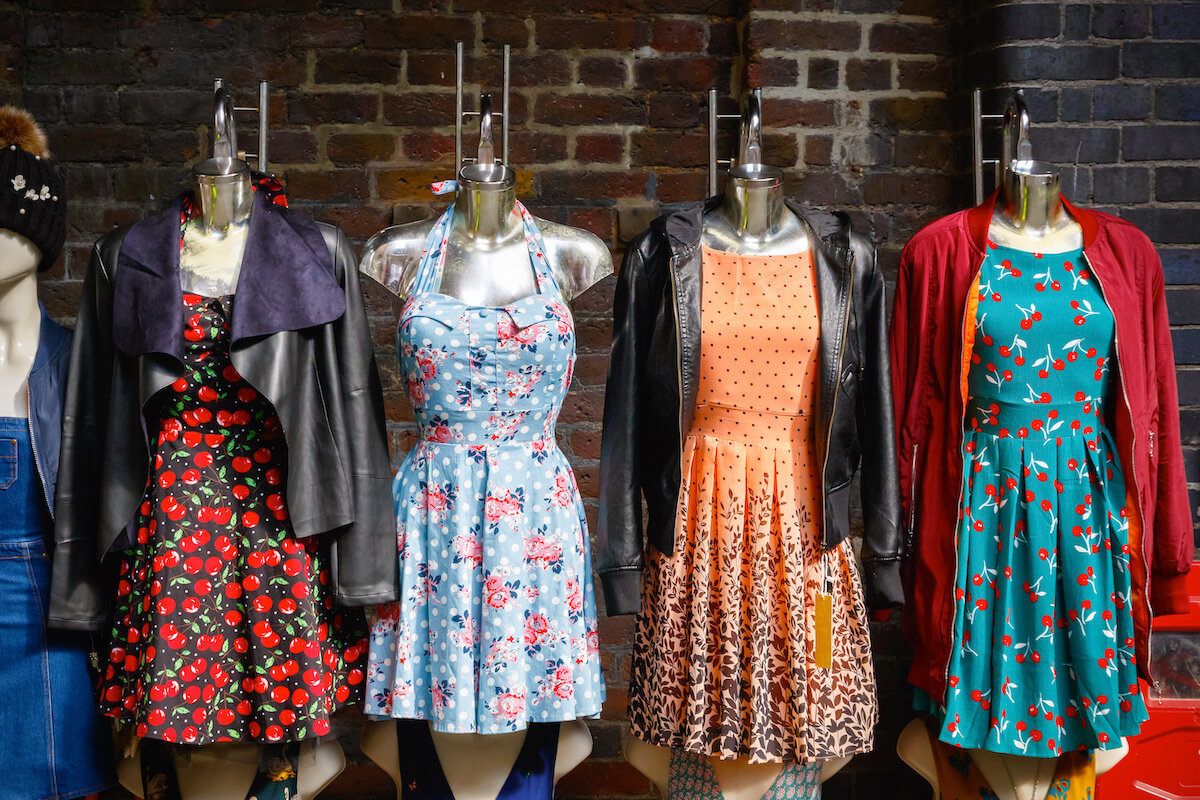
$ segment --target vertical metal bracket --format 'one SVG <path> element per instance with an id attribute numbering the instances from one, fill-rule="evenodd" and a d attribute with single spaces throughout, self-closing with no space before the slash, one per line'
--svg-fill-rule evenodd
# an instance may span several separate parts
<path id="1" fill-rule="evenodd" d="M 983 113 L 980 88 L 972 90 L 972 130 L 973 182 L 975 206 L 981 204 L 984 198 L 984 166 L 992 167 L 994 178 L 997 184 L 1005 164 L 1015 160 L 1031 160 L 1030 119 L 1028 110 L 1019 89 L 1013 93 L 1006 102 L 1004 114 Z M 999 158 L 985 158 L 983 152 L 983 127 L 985 122 L 1001 121 L 1003 125 L 1003 138 L 1002 151 Z M 1014 136 L 1010 114 L 1015 115 L 1017 130 Z"/>
<path id="2" fill-rule="evenodd" d="M 218 145 L 221 140 L 221 128 L 228 132 L 232 149 L 228 157 L 247 159 L 252 158 L 256 160 L 256 168 L 259 172 L 268 173 L 267 149 L 269 85 L 266 80 L 259 81 L 259 102 L 257 106 L 237 106 L 233 104 L 232 95 L 228 89 L 223 78 L 217 77 L 214 81 L 214 90 L 218 93 L 217 100 L 218 105 L 216 120 L 217 128 L 214 133 L 214 157 L 220 157 L 217 152 Z M 239 112 L 253 112 L 258 114 L 258 153 L 238 152 L 236 145 L 236 136 L 233 115 Z"/>
<path id="3" fill-rule="evenodd" d="M 761 164 L 762 145 L 761 140 L 762 121 L 761 106 L 761 88 L 749 88 L 741 114 L 721 114 L 717 112 L 717 89 L 709 89 L 708 98 L 708 138 L 709 150 L 708 173 L 708 196 L 714 196 L 717 191 L 717 172 L 719 166 Z M 717 154 L 717 128 L 720 120 L 736 119 L 741 120 L 739 139 L 738 155 L 736 159 L 718 159 Z"/>
<path id="4" fill-rule="evenodd" d="M 510 45 L 503 45 L 502 103 L 500 112 L 491 111 L 491 94 L 481 94 L 478 111 L 464 111 L 463 105 L 464 75 L 464 43 L 460 41 L 456 43 L 456 102 L 455 125 L 455 178 L 464 163 L 482 162 L 487 158 L 495 160 L 495 151 L 491 134 L 492 128 L 492 119 L 498 115 L 501 119 L 501 148 L 500 163 L 508 165 L 510 76 Z M 463 121 L 467 117 L 481 117 L 479 158 L 464 158 L 462 144 Z M 486 127 L 488 139 L 488 151 L 485 155 L 483 139 Z M 482 119 L 486 115 L 487 120 Z"/>

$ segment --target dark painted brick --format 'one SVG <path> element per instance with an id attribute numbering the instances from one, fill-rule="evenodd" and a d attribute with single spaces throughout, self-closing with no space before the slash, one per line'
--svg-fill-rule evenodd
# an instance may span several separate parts
<path id="1" fill-rule="evenodd" d="M 1172 167 L 1160 166 L 1155 169 L 1155 196 L 1157 200 L 1165 202 L 1194 201 L 1200 201 L 1200 167 Z M 1200 272 L 1196 276 L 1200 280 Z"/>
<path id="2" fill-rule="evenodd" d="M 1092 117 L 1091 102 L 1091 91 L 1085 88 L 1075 88 L 1067 87 L 1062 89 L 1060 100 L 1060 119 L 1065 122 L 1078 122 L 1091 121 Z"/>
<path id="3" fill-rule="evenodd" d="M 1131 119 L 1146 119 L 1150 113 L 1150 87 L 1145 85 L 1112 84 L 1095 86 L 1094 99 L 1095 119 L 1100 120 Z"/>
<path id="4" fill-rule="evenodd" d="M 154 89 L 126 88 L 121 92 L 120 99 L 121 118 L 125 122 L 133 124 L 169 124 L 194 123 L 211 120 L 213 96 L 209 91 L 191 91 L 180 89 Z"/>
<path id="5" fill-rule="evenodd" d="M 1131 42 L 1124 45 L 1123 60 L 1123 70 L 1126 77 L 1200 77 L 1200 43 L 1156 42 Z"/>
<path id="6" fill-rule="evenodd" d="M 1124 210 L 1122 216 L 1142 230 L 1155 244 L 1193 244 L 1200 243 L 1200 225 L 1196 224 L 1197 213 L 1194 209 L 1176 208 L 1133 207 Z M 1200 337 L 1200 329 L 1195 333 Z"/>
<path id="7" fill-rule="evenodd" d="M 1022 96 L 1030 113 L 1031 121 L 1036 124 L 1047 123 L 1053 123 L 1058 120 L 1059 106 L 1059 94 L 1057 90 L 1044 88 L 1030 87 L 1022 90 Z M 1004 91 L 996 105 L 997 109 L 1002 109 L 1008 93 Z"/>
<path id="8" fill-rule="evenodd" d="M 1093 187 L 1092 200 L 1097 203 L 1125 204 L 1130 203 L 1143 203 L 1149 201 L 1150 169 L 1141 167 L 1096 167 L 1092 169 Z"/>
<path id="9" fill-rule="evenodd" d="M 1058 47 L 1047 45 L 1029 45 L 1011 46 L 1007 45 L 997 48 L 996 55 L 999 75 L 1002 81 L 1042 80 L 1103 80 L 1117 78 L 1119 69 L 1120 49 L 1115 46 L 1087 46 L 1069 45 Z M 1128 48 L 1138 45 L 1125 45 L 1128 54 Z M 1128 73 L 1128 59 L 1125 66 Z"/>
<path id="10" fill-rule="evenodd" d="M 1159 254 L 1163 265 L 1164 279 L 1168 284 L 1191 284 L 1196 283 L 1196 278 L 1200 273 L 1200 250 L 1194 249 L 1179 249 L 1159 248 Z"/>
<path id="11" fill-rule="evenodd" d="M 1200 364 L 1200 329 L 1196 328 L 1188 329 L 1175 329 L 1171 331 L 1176 362 L 1180 364 Z"/>
<path id="12" fill-rule="evenodd" d="M 1155 115 L 1158 120 L 1175 120 L 1200 121 L 1200 85 L 1170 85 L 1158 87 L 1155 91 Z"/>
<path id="13" fill-rule="evenodd" d="M 62 105 L 64 117 L 69 122 L 94 122 L 98 123 L 115 122 L 119 113 L 119 95 L 106 88 L 98 89 L 90 87 L 70 87 L 63 92 Z M 31 112 L 41 119 L 47 119 L 30 108 Z"/>
<path id="14" fill-rule="evenodd" d="M 1178 393 L 1181 399 L 1181 405 L 1200 405 L 1200 369 L 1178 369 L 1177 374 L 1177 381 Z M 1187 401 L 1182 400 L 1187 397 Z"/>
<path id="15" fill-rule="evenodd" d="M 1111 163 L 1117 160 L 1119 151 L 1120 131 L 1110 128 L 1086 128 L 1074 126 L 1061 128 L 1035 127 L 1032 133 L 1033 151 L 1035 158 L 1064 164 L 1085 163 Z"/>
<path id="16" fill-rule="evenodd" d="M 1200 325 L 1200 289 L 1193 287 L 1167 288 L 1166 295 L 1169 319 L 1172 325 Z M 1200 401 L 1198 396 L 1195 400 Z"/>
<path id="17" fill-rule="evenodd" d="M 995 33 L 997 41 L 1045 40 L 1057 37 L 1060 32 L 1060 5 L 1056 3 L 1020 3 L 998 7 L 995 11 Z"/>
<path id="18" fill-rule="evenodd" d="M 1166 2 L 1153 2 L 1154 35 L 1156 39 L 1200 39 L 1200 13 L 1197 8 L 1197 4 L 1193 0 L 1189 2 L 1174 3 Z"/>
<path id="19" fill-rule="evenodd" d="M 808 63 L 808 88 L 815 89 L 837 89 L 839 82 L 839 74 L 840 66 L 837 60 L 825 58 L 811 58 Z"/>
<path id="20" fill-rule="evenodd" d="M 1096 37 L 1109 39 L 1138 39 L 1147 35 L 1149 28 L 1149 3 L 1114 3 L 1112 4 L 1097 4 L 1093 11 L 1093 32 Z"/>
<path id="21" fill-rule="evenodd" d="M 846 66 L 846 87 L 852 91 L 865 90 L 883 90 L 891 87 L 891 61 L 882 59 L 849 59 Z"/>
<path id="22" fill-rule="evenodd" d="M 1200 159 L 1200 136 L 1195 135 L 1194 126 L 1177 124 L 1171 125 L 1126 126 L 1123 132 L 1123 155 L 1125 160 L 1167 160 Z"/>
<path id="23" fill-rule="evenodd" d="M 1064 17 L 1063 34 L 1065 40 L 1072 41 L 1086 40 L 1089 36 L 1090 28 L 1091 8 L 1090 4 L 1073 4 L 1066 7 Z"/>

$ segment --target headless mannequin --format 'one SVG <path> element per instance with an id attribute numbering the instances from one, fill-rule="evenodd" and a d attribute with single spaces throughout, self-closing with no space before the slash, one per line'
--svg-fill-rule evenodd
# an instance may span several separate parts
<path id="1" fill-rule="evenodd" d="M 471 164 L 460 171 L 439 293 L 482 307 L 510 304 L 537 291 L 520 213 L 515 207 L 515 172 L 500 164 Z M 498 795 L 523 744 L 525 732 L 482 735 L 430 731 L 443 770 L 457 800 L 493 800 Z M 546 258 L 565 301 L 569 301 L 613 272 L 611 255 L 601 240 L 588 232 L 536 218 L 536 224 L 544 240 Z M 374 236 L 365 244 L 359 270 L 389 290 L 399 305 L 409 294 L 423 255 L 426 239 L 436 219 L 389 227 Z M 401 779 L 396 749 L 399 745 L 394 721 L 369 723 L 362 736 L 362 751 L 396 780 L 398 796 Z M 555 781 L 580 764 L 591 751 L 591 736 L 585 724 L 578 720 L 561 724 L 556 765 Z"/>
<path id="2" fill-rule="evenodd" d="M 37 271 L 41 256 L 37 248 L 25 237 L 7 230 L 0 230 L 0 417 L 28 418 L 27 379 L 35 359 L 40 333 L 40 312 L 37 300 Z"/>
<path id="3" fill-rule="evenodd" d="M 198 212 L 186 226 L 180 258 L 180 290 L 212 297 L 235 294 L 246 241 L 253 197 L 248 166 L 244 161 L 214 158 L 197 165 L 195 195 Z M 174 763 L 182 800 L 244 800 L 258 771 L 260 756 L 258 745 L 250 742 L 216 743 L 201 747 L 174 747 Z M 327 787 L 345 767 L 345 755 L 336 740 L 330 738 L 304 742 L 297 761 L 297 800 L 310 800 Z M 138 796 L 143 792 L 140 752 L 135 751 L 117 764 L 120 784 Z"/>
<path id="4" fill-rule="evenodd" d="M 701 242 L 710 249 L 755 256 L 795 254 L 809 250 L 812 242 L 807 227 L 784 203 L 782 188 L 782 170 L 756 164 L 735 166 L 730 171 L 722 204 L 704 216 Z M 751 763 L 744 757 L 732 760 L 710 759 L 718 783 L 726 800 L 759 800 L 770 788 L 784 767 L 781 763 Z M 625 754 L 630 763 L 666 794 L 671 752 L 669 748 L 648 744 L 627 733 L 624 743 Z M 850 757 L 826 760 L 822 767 L 821 782 L 829 779 L 850 761 Z"/>
<path id="5" fill-rule="evenodd" d="M 1028 252 L 1053 253 L 1075 250 L 1083 245 L 1082 228 L 1066 211 L 1061 202 L 1059 169 L 1045 162 L 1024 159 L 1010 161 L 1003 170 L 1001 191 L 988 232 L 989 239 L 998 244 Z M 1058 759 L 996 753 L 986 750 L 974 749 L 966 751 L 1000 800 L 1045 800 L 1052 782 Z M 902 731 L 896 747 L 900 757 L 933 786 L 936 794 L 938 785 L 932 750 L 924 722 L 917 718 Z M 1126 755 L 1129 749 L 1126 740 L 1122 739 L 1120 748 L 1095 752 L 1097 775 L 1109 770 Z"/>

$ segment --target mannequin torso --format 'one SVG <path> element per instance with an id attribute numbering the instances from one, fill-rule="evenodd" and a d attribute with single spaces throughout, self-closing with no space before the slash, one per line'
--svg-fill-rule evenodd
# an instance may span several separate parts
<path id="1" fill-rule="evenodd" d="M 505 305 L 537 291 L 519 213 L 515 208 L 515 180 L 494 181 L 462 180 L 455 201 L 455 211 L 449 232 L 440 292 L 467 303 L 485 306 Z M 547 251 L 546 256 L 564 300 L 569 301 L 614 271 L 610 254 L 599 238 L 585 231 L 536 218 Z M 408 297 L 424 252 L 426 241 L 436 219 L 389 227 L 371 237 L 364 247 L 359 269 L 402 300 Z"/>
<path id="2" fill-rule="evenodd" d="M 456 800 L 496 800 L 524 742 L 526 732 L 487 735 L 473 734 L 449 734 L 430 731 L 444 773 Z M 361 751 L 395 781 L 397 800 L 401 798 L 403 781 L 399 762 L 397 728 L 393 721 L 369 723 L 364 729 L 360 743 Z M 592 748 L 591 733 L 584 722 L 576 720 L 560 724 L 554 779 L 555 784 L 586 759 Z"/>
<path id="3" fill-rule="evenodd" d="M 36 355 L 39 340 L 40 316 L 37 299 L 37 272 L 40 256 L 36 247 L 23 236 L 5 230 L 0 232 L 0 416 L 25 418 L 28 414 L 26 391 L 26 383 Z"/>

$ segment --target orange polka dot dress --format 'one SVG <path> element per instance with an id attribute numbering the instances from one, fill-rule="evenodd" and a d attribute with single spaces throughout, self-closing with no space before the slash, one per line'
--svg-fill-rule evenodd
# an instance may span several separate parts
<path id="1" fill-rule="evenodd" d="M 871 750 L 877 710 L 865 601 L 850 541 L 822 551 L 821 465 L 817 456 L 815 413 L 819 387 L 819 319 L 815 272 L 810 252 L 784 256 L 749 256 L 702 249 L 701 353 L 697 400 L 682 453 L 683 478 L 677 515 L 676 547 L 670 557 L 651 549 L 646 567 L 631 678 L 630 718 L 635 735 L 651 744 L 755 762 L 800 761 L 838 757 Z M 818 644 L 817 595 L 832 595 L 832 613 L 820 617 L 830 650 Z"/>

